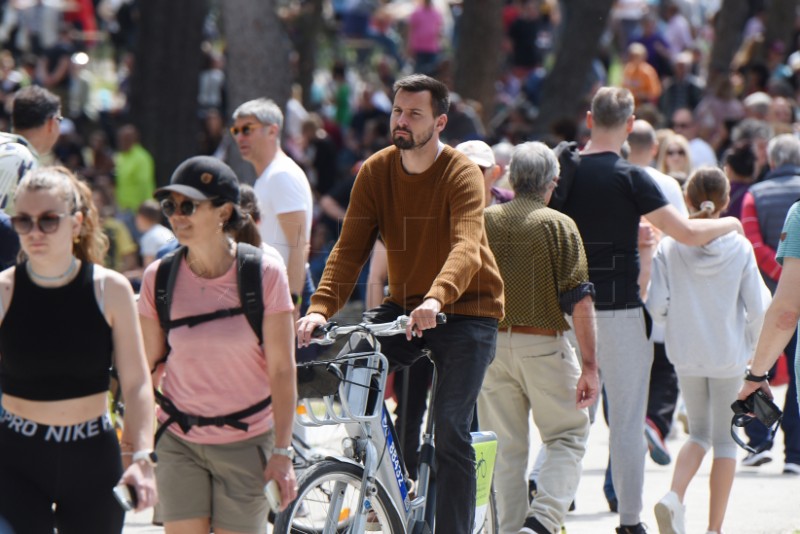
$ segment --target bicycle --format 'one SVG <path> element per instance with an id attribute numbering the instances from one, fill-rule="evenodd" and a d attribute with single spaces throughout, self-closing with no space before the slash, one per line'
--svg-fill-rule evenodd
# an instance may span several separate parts
<path id="1" fill-rule="evenodd" d="M 306 426 L 344 425 L 347 435 L 343 440 L 343 454 L 329 457 L 308 468 L 298 482 L 298 497 L 276 517 L 275 532 L 328 534 L 339 533 L 359 534 L 367 531 L 397 534 L 433 532 L 433 489 L 430 478 L 434 449 L 435 422 L 429 416 L 422 438 L 416 496 L 409 492 L 410 482 L 406 474 L 394 426 L 383 399 L 389 370 L 388 360 L 381 352 L 378 337 L 405 333 L 409 317 L 401 316 L 394 321 L 380 324 L 363 323 L 341 327 L 332 322 L 322 328 L 324 334 L 311 340 L 317 344 L 332 344 L 337 337 L 351 336 L 336 358 L 305 364 L 319 368 L 337 380 L 337 386 L 321 396 L 325 414 L 317 414 L 308 397 L 302 400 L 306 414 L 298 416 L 299 423 Z M 473 446 L 481 461 L 476 463 L 477 491 L 475 521 L 472 534 L 494 534 L 498 529 L 492 479 L 497 442 L 493 432 L 472 432 Z M 433 405 L 433 396 L 436 389 L 436 373 L 434 369 L 429 406 Z M 355 352 L 360 341 L 367 341 L 371 350 Z"/>

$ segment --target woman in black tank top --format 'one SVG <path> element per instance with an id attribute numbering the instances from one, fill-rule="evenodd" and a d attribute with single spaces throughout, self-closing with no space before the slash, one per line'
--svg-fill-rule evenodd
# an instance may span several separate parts
<path id="1" fill-rule="evenodd" d="M 32 171 L 17 185 L 13 229 L 18 233 L 24 258 L 14 267 L 0 273 L 0 383 L 4 394 L 0 419 L 0 532 L 6 521 L 15 532 L 45 532 L 106 534 L 123 531 L 124 511 L 115 497 L 115 487 L 128 485 L 141 510 L 156 503 L 152 430 L 154 425 L 153 394 L 131 287 L 123 276 L 100 266 L 107 245 L 89 189 L 64 168 L 50 167 Z M 131 445 L 124 472 L 119 442 L 107 414 L 107 393 L 113 356 L 126 402 L 125 437 Z"/>

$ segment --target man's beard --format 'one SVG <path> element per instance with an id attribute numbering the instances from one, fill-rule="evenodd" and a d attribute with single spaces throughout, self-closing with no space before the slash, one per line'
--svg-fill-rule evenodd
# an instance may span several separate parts
<path id="1" fill-rule="evenodd" d="M 394 145 L 399 149 L 404 150 L 412 150 L 420 147 L 426 144 L 432 137 L 435 129 L 431 127 L 424 139 L 420 143 L 416 143 L 412 132 L 408 130 L 395 128 L 395 132 L 402 131 L 408 134 L 408 137 L 399 137 L 393 134 L 392 140 Z"/>

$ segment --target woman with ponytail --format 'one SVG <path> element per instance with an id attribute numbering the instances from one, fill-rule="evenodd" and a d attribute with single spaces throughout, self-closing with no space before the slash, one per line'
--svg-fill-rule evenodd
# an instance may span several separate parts
<path id="1" fill-rule="evenodd" d="M 122 532 L 124 512 L 114 495 L 115 486 L 128 485 L 139 510 L 153 505 L 156 500 L 152 431 L 154 423 L 152 386 L 145 358 L 143 342 L 131 286 L 121 274 L 101 267 L 107 244 L 89 188 L 62 167 L 46 167 L 32 171 L 21 180 L 15 192 L 15 214 L 11 223 L 19 236 L 22 251 L 17 265 L 0 273 L 0 380 L 4 413 L 0 421 L 0 516 L 17 532 L 75 532 L 101 534 Z M 113 358 L 126 402 L 125 427 L 133 449 L 124 472 L 119 443 L 107 412 L 107 395 Z"/>
<path id="2" fill-rule="evenodd" d="M 646 304 L 655 322 L 665 323 L 665 341 L 668 358 L 674 365 L 685 401 L 689 424 L 689 438 L 682 448 L 676 461 L 670 491 L 654 506 L 660 532 L 685 532 L 683 503 L 686 490 L 708 450 L 713 447 L 714 458 L 710 478 L 708 534 L 720 534 L 735 471 L 737 447 L 730 434 L 731 403 L 740 389 L 747 364 L 752 357 L 763 317 L 770 300 L 770 293 L 762 281 L 751 245 L 745 237 L 733 231 L 699 247 L 685 246 L 668 237 L 660 241 L 653 263 L 651 280 Z M 692 174 L 686 184 L 686 202 L 692 218 L 718 218 L 729 202 L 730 185 L 724 173 L 716 167 L 701 167 Z"/>

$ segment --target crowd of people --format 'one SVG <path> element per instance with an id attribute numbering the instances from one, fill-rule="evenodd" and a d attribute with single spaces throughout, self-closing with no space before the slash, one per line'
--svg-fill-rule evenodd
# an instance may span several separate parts
<path id="1" fill-rule="evenodd" d="M 337 5 L 338 30 L 349 39 L 370 39 L 381 45 L 319 71 L 308 109 L 296 93 L 284 108 L 266 97 L 235 104 L 229 120 L 223 111 L 224 61 L 209 46 L 198 97 L 198 154 L 177 167 L 166 186 L 158 187 L 153 160 L 122 112 L 110 122 L 73 108 L 94 30 L 119 25 L 78 17 L 45 32 L 30 32 L 33 13 L 12 5 L 0 26 L 0 40 L 12 26 L 18 31 L 0 59 L 6 131 L 0 135 L 0 262 L 0 383 L 4 413 L 0 422 L 0 518 L 17 528 L 36 516 L 45 530 L 116 533 L 124 521 L 110 488 L 130 484 L 141 509 L 158 503 L 155 519 L 170 532 L 257 531 L 267 518 L 264 481 L 277 481 L 284 505 L 297 493 L 291 439 L 296 394 L 295 363 L 319 357 L 308 342 L 311 331 L 354 302 L 377 322 L 409 314 L 408 335 L 383 342 L 394 368 L 415 368 L 398 420 L 412 478 L 429 372 L 422 354 L 430 349 L 440 377 L 433 415 L 437 422 L 437 530 L 471 532 L 475 483 L 470 431 L 475 426 L 497 433 L 499 449 L 495 475 L 500 532 L 540 534 L 560 531 L 574 499 L 590 427 L 601 404 L 611 432 L 605 494 L 610 510 L 620 513 L 619 534 L 641 534 L 645 458 L 667 465 L 674 461 L 665 441 L 682 411 L 690 436 L 676 457 L 672 485 L 654 506 L 660 532 L 684 532 L 685 492 L 708 449 L 713 449 L 707 532 L 721 534 L 738 451 L 730 435 L 730 403 L 759 389 L 768 395 L 776 361 L 783 355 L 791 372 L 783 403 L 784 474 L 800 476 L 800 427 L 795 368 L 799 242 L 800 140 L 796 134 L 800 49 L 767 42 L 763 64 L 755 52 L 764 35 L 765 8 L 754 1 L 735 66 L 721 75 L 707 71 L 714 8 L 708 3 L 618 0 L 606 36 L 587 82 L 585 119 L 561 122 L 539 140 L 532 139 L 546 60 L 560 26 L 558 1 L 516 0 L 503 9 L 507 58 L 497 82 L 497 109 L 485 115 L 448 88 L 451 48 L 460 35 L 458 3 L 445 10 L 436 1 L 424 0 L 403 19 L 387 6 Z M 740 464 L 751 469 L 773 460 L 771 432 L 756 420 L 747 426 L 749 452 Z M 113 366 L 126 402 L 124 433 L 117 439 L 108 418 L 106 391 Z M 254 167 L 254 187 L 242 184 L 224 160 L 233 150 Z M 534 467 L 526 473 L 530 411 L 543 441 Z M 40 8 L 36 21 L 61 16 Z M 436 325 L 438 312 L 448 313 L 448 323 Z M 133 60 L 122 54 L 120 72 Z"/>

